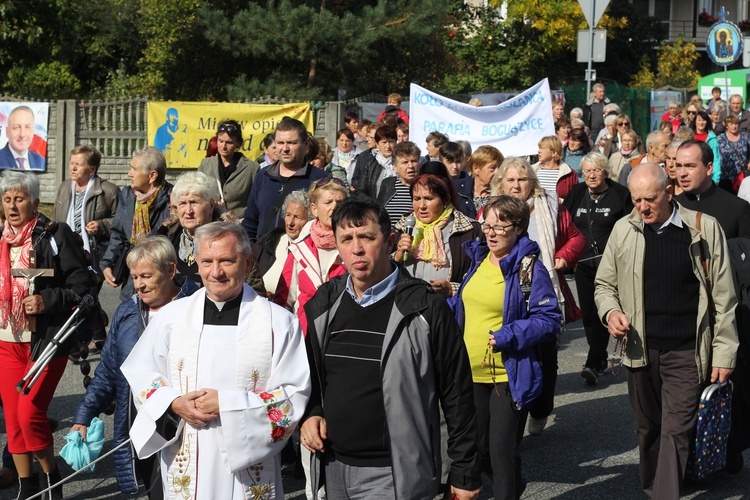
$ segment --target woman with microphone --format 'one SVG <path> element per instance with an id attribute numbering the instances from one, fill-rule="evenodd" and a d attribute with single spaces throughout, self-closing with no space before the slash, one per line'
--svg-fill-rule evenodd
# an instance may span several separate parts
<path id="1" fill-rule="evenodd" d="M 471 264 L 469 257 L 461 250 L 463 242 L 482 239 L 482 232 L 479 223 L 455 209 L 456 195 L 455 189 L 448 179 L 432 174 L 420 174 L 410 186 L 413 213 L 401 219 L 396 225 L 396 229 L 404 233 L 399 238 L 393 260 L 403 262 L 404 266 L 411 275 L 429 282 L 436 291 L 445 297 L 451 297 L 458 289 Z M 407 221 L 411 216 L 415 219 L 414 230 L 407 230 Z"/>

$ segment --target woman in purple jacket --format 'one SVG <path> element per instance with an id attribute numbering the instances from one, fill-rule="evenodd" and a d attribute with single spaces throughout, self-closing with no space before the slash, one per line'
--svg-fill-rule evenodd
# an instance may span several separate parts
<path id="1" fill-rule="evenodd" d="M 484 210 L 485 221 L 482 228 L 487 241 L 465 243 L 463 247 L 473 262 L 458 292 L 449 302 L 462 328 L 473 375 L 480 463 L 493 484 L 494 499 L 518 499 L 523 490 L 519 447 L 528 414 L 527 405 L 541 393 L 542 375 L 537 354 L 539 344 L 553 339 L 559 334 L 562 317 L 549 274 L 539 258 L 539 246 L 527 236 L 530 213 L 527 203 L 506 194 L 491 200 Z"/>

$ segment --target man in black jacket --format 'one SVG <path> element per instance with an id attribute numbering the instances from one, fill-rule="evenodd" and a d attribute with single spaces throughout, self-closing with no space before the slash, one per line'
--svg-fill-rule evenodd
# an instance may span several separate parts
<path id="1" fill-rule="evenodd" d="M 704 142 L 694 139 L 685 142 L 678 148 L 677 153 L 676 165 L 678 181 L 683 189 L 683 193 L 675 197 L 680 204 L 689 209 L 706 213 L 717 219 L 725 233 L 727 239 L 742 237 L 750 237 L 750 204 L 720 188 L 712 181 L 713 159 L 713 153 L 709 145 Z"/>
<path id="2" fill-rule="evenodd" d="M 320 466 L 324 467 L 327 495 L 331 498 L 363 498 L 376 494 L 380 498 L 414 499 L 435 497 L 439 492 L 441 463 L 438 403 L 442 407 L 448 430 L 448 454 L 452 461 L 448 481 L 453 499 L 476 499 L 481 485 L 478 471 L 472 381 L 468 357 L 457 323 L 446 303 L 423 282 L 413 278 L 390 261 L 390 252 L 395 241 L 387 211 L 368 197 L 352 197 L 335 208 L 332 220 L 338 250 L 349 272 L 322 285 L 314 297 L 305 307 L 309 321 L 306 340 L 313 384 L 311 399 L 307 407 L 300 433 L 302 444 L 316 456 L 311 465 L 312 491 L 317 491 Z"/>

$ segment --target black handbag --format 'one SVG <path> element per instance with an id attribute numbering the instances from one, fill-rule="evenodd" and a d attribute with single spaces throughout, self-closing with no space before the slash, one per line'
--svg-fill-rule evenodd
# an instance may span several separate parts
<path id="1" fill-rule="evenodd" d="M 111 269 L 115 282 L 120 285 L 124 284 L 127 280 L 130 273 L 130 271 L 127 265 L 127 257 L 132 247 L 131 243 L 127 243 L 127 245 L 123 252 L 120 254 L 113 264 Z"/>

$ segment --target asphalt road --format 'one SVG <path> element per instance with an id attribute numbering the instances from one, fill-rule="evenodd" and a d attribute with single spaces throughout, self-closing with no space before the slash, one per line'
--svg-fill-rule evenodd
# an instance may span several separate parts
<path id="1" fill-rule="evenodd" d="M 632 412 L 628 403 L 624 371 L 617 378 L 610 373 L 601 378 L 597 387 L 587 386 L 579 375 L 586 356 L 587 345 L 580 323 L 575 323 L 562 335 L 559 359 L 560 365 L 556 396 L 556 407 L 546 429 L 538 436 L 526 436 L 522 443 L 523 476 L 528 483 L 522 499 L 645 499 L 639 488 L 637 445 Z M 750 452 L 745 452 L 745 469 L 736 477 L 721 473 L 701 483 L 688 484 L 683 498 L 704 500 L 750 498 Z M 55 436 L 55 447 L 58 452 L 64 444 L 73 414 L 83 392 L 82 376 L 78 367 L 70 362 L 48 413 L 61 422 Z M 113 474 L 113 463 L 110 457 L 97 464 L 95 472 L 78 475 L 65 485 L 65 498 L 98 499 L 124 497 L 119 493 Z M 289 476 L 283 481 L 287 499 L 304 499 L 304 483 Z M 106 310 L 113 312 L 119 303 L 118 294 L 105 283 L 101 299 Z M 102 454 L 110 450 L 113 428 L 111 417 L 104 417 L 107 440 Z M 0 490 L 0 499 L 15 499 L 17 489 Z M 481 499 L 492 499 L 491 485 L 486 483 Z M 58 458 L 63 477 L 74 471 Z M 0 444 L 5 445 L 4 431 L 0 436 Z M 98 356 L 90 356 L 91 361 L 98 360 Z"/>

